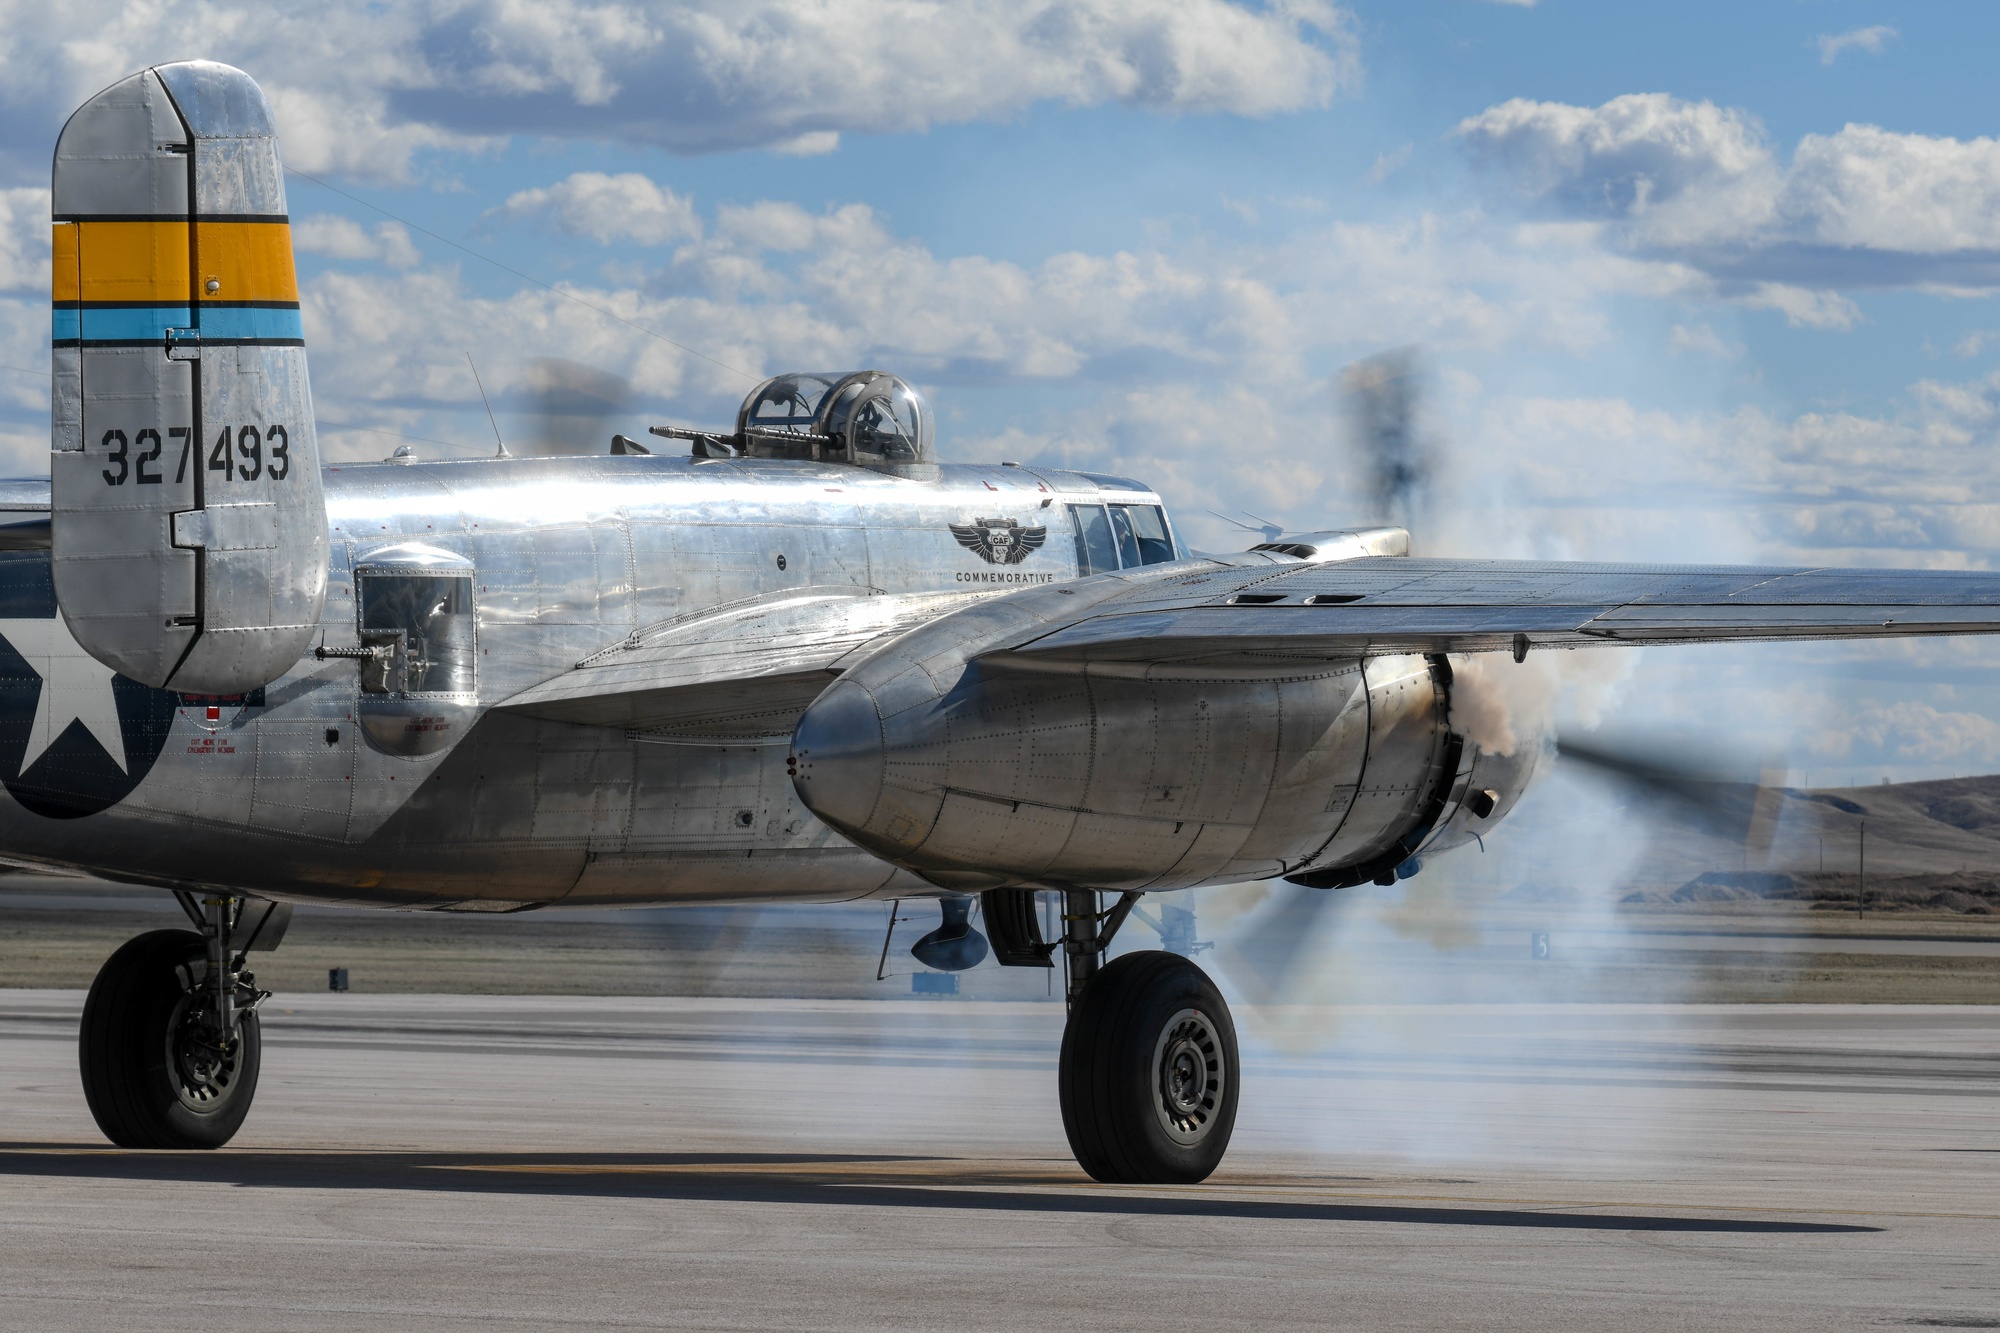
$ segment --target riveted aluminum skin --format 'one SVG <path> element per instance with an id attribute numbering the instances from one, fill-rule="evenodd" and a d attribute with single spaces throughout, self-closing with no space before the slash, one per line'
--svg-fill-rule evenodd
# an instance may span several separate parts
<path id="1" fill-rule="evenodd" d="M 75 640 L 95 658 L 138 683 L 230 695 L 267 684 L 292 667 L 317 627 L 328 567 L 325 514 L 277 139 L 266 99 L 246 74 L 222 64 L 189 62 L 142 71 L 91 99 L 71 118 L 59 139 L 54 164 L 52 519 L 56 593 Z"/>
<path id="2" fill-rule="evenodd" d="M 361 739 L 361 662 L 302 653 L 270 684 L 236 699 L 199 698 L 112 676 L 67 635 L 45 550 L 0 550 L 0 849 L 9 859 L 72 866 L 129 882 L 229 888 L 279 899 L 494 910 L 534 906 L 910 896 L 998 882 L 1167 887 L 1288 873 L 1341 875 L 1403 848 L 1423 855 L 1489 829 L 1519 793 L 1538 750 L 1486 757 L 1452 734 L 1445 651 L 1368 647 L 1369 600 L 1311 604 L 1309 597 L 1402 596 L 1390 614 L 1470 622 L 1482 584 L 1680 586 L 1682 572 L 1569 566 L 1472 567 L 1451 601 L 1416 602 L 1383 558 L 1314 565 L 1278 551 L 1195 559 L 1079 578 L 1078 515 L 1103 502 L 1154 506 L 1158 497 L 1122 479 L 1004 467 L 941 466 L 933 476 L 802 460 L 624 455 L 327 468 L 328 595 L 312 643 L 360 654 L 356 569 L 401 547 L 424 569 L 469 572 L 476 644 L 464 726 L 432 753 L 390 753 Z M 1920 609 L 1925 634 L 1993 624 L 2000 579 L 1985 573 L 1916 571 L 1856 575 L 1846 609 L 1819 577 L 1802 628 L 1732 594 L 1697 606 L 1702 616 L 1820 636 L 1883 604 Z M 1109 621 L 1146 624 L 1160 603 L 1189 607 L 1147 659 Z M 1780 585 L 1792 571 L 1719 571 L 1724 591 Z M 1504 611 L 1476 604 L 1478 635 L 1507 644 Z M 1488 786 L 1501 795 L 1492 813 L 1474 818 L 1466 796 Z M 1246 601 L 1304 583 L 1285 603 Z"/>
<path id="3" fill-rule="evenodd" d="M 1069 587 L 1028 592 L 958 612 L 903 637 L 853 668 L 804 712 L 793 738 L 798 791 L 818 816 L 884 858 L 955 892 L 1027 886 L 1160 890 L 1274 877 L 1308 866 L 1366 861 L 1404 838 L 1454 772 L 1446 766 L 1446 693 L 1429 661 L 1420 656 L 1122 664 L 1037 664 L 1000 653 L 1143 583 L 1171 582 L 1187 573 L 1169 569 L 1098 576 Z M 1276 560 L 1254 554 L 1226 564 Z"/>
<path id="4" fill-rule="evenodd" d="M 1391 528 L 1304 534 L 1237 557 L 1189 559 L 1152 492 L 1117 476 L 927 462 L 921 403 L 896 441 L 881 417 L 839 463 L 820 451 L 832 435 L 688 436 L 701 458 L 633 455 L 319 467 L 279 157 L 268 106 L 240 70 L 197 62 L 143 71 L 91 99 L 63 129 L 54 165 L 52 470 L 47 549 L 26 487 L 0 497 L 0 857 L 79 868 L 126 882 L 383 906 L 509 910 L 529 906 L 842 899 L 1001 887 L 1170 888 L 1286 874 L 1327 885 L 1380 875 L 1484 832 L 1520 797 L 1542 750 L 1482 754 L 1452 721 L 1452 655 L 1639 643 L 2000 633 L 2000 575 L 1981 571 L 1784 569 L 1407 559 L 1407 534 Z M 384 613 L 372 620 L 368 581 L 400 579 Z"/>
<path id="5" fill-rule="evenodd" d="M 687 650 L 689 634 L 731 674 L 744 607 L 778 607 L 740 647 L 783 660 L 795 675 L 906 625 L 901 606 L 941 607 L 1074 580 L 1077 568 L 1067 503 L 1159 503 L 1138 484 L 1005 467 L 945 467 L 929 480 L 855 466 L 779 460 L 603 456 L 327 467 L 328 596 L 310 646 L 260 692 L 217 702 L 115 680 L 124 753 L 105 758 L 74 735 L 41 754 L 0 733 L 0 850 L 11 858 L 77 866 L 129 882 L 221 885 L 295 901 L 486 910 L 554 906 L 844 899 L 934 893 L 934 887 L 869 853 L 815 817 L 792 788 L 787 741 L 802 698 L 780 725 L 707 729 L 659 721 L 642 710 L 609 726 L 563 721 L 499 707 L 545 684 Z M 355 571 L 415 545 L 453 554 L 471 571 L 478 635 L 473 701 L 445 747 L 415 756 L 389 752 L 366 740 L 360 663 L 314 657 L 312 648 L 360 649 Z M 53 610 L 46 552 L 0 552 L 0 640 L 23 652 Z M 981 519 L 1045 529 L 1045 543 L 1019 563 L 992 562 L 952 533 Z M 0 652 L 0 703 L 32 716 L 42 673 L 63 675 L 62 662 L 38 658 L 14 669 Z M 56 762 L 87 748 L 101 770 Z M 411 554 L 412 567 L 457 568 Z"/>

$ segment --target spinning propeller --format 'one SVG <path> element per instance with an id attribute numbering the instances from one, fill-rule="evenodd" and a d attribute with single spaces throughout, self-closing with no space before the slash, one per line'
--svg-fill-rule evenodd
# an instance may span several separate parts
<path id="1" fill-rule="evenodd" d="M 1433 484 L 1442 464 L 1440 446 L 1425 427 L 1423 364 L 1419 349 L 1406 346 L 1354 363 L 1341 373 L 1338 391 L 1346 445 L 1363 479 L 1364 510 L 1357 519 L 1412 529 L 1414 549 L 1425 525 L 1438 519 Z M 1586 772 L 1629 793 L 1634 803 L 1719 839 L 1744 844 L 1753 854 L 1767 849 L 1773 827 L 1771 783 L 1750 784 L 1665 746 L 1641 742 L 1575 741 L 1556 738 L 1550 717 L 1517 724 L 1522 744 L 1546 744 L 1559 764 Z M 1270 886 L 1269 897 L 1223 950 L 1236 965 L 1231 972 L 1254 1002 L 1280 1002 L 1295 993 L 1294 980 L 1338 892 L 1278 882 Z M 1469 672 L 1461 672 L 1457 688 L 1477 688 Z"/>
<path id="2" fill-rule="evenodd" d="M 1407 346 L 1352 364 L 1342 373 L 1340 394 L 1349 424 L 1350 447 L 1358 454 L 1366 478 L 1369 510 L 1363 517 L 1370 522 L 1418 529 L 1429 512 L 1429 486 L 1434 470 L 1434 454 L 1419 430 L 1417 415 L 1422 384 L 1418 350 Z"/>
<path id="3" fill-rule="evenodd" d="M 514 453 L 535 456 L 603 453 L 619 418 L 630 412 L 635 393 L 630 380 L 581 362 L 555 357 L 539 357 L 531 361 L 518 396 L 526 402 L 522 412 L 532 420 L 532 433 L 526 441 L 509 444 Z"/>

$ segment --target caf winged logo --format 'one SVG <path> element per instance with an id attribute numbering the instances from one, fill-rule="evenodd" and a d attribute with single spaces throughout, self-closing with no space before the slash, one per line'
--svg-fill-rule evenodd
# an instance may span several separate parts
<path id="1" fill-rule="evenodd" d="M 1019 564 L 1044 544 L 1047 534 L 1046 526 L 1023 527 L 1015 518 L 978 518 L 971 523 L 949 525 L 956 540 L 990 564 Z"/>

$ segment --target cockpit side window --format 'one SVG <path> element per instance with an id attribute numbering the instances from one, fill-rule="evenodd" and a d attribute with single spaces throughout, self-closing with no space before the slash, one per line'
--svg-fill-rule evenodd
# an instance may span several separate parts
<path id="1" fill-rule="evenodd" d="M 1132 544 L 1136 546 L 1139 564 L 1166 563 L 1177 558 L 1174 541 L 1167 527 L 1163 509 L 1157 506 L 1143 505 L 1112 505 L 1113 522 L 1117 523 L 1121 516 L 1130 532 Z M 1120 532 L 1121 549 L 1125 549 L 1125 534 Z"/>
<path id="2" fill-rule="evenodd" d="M 1078 572 L 1083 575 L 1120 569 L 1117 543 L 1104 507 L 1100 505 L 1070 505 L 1069 509 L 1074 526 Z"/>
<path id="3" fill-rule="evenodd" d="M 360 636 L 363 646 L 377 648 L 377 655 L 364 666 L 362 687 L 367 693 L 472 694 L 475 688 L 475 625 L 471 576 L 424 573 L 369 573 L 359 573 Z"/>
<path id="4" fill-rule="evenodd" d="M 1155 505 L 1069 505 L 1074 526 L 1079 574 L 1088 574 L 1173 561 L 1179 557 L 1162 508 Z"/>
<path id="5" fill-rule="evenodd" d="M 1108 508 L 1123 567 L 1134 568 L 1144 563 L 1126 506 L 1115 505 Z"/>

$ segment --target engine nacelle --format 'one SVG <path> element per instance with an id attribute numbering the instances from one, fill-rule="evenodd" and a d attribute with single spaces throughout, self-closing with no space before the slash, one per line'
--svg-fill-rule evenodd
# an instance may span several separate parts
<path id="1" fill-rule="evenodd" d="M 1477 766 L 1447 722 L 1449 669 L 1441 659 L 1404 655 L 1340 661 L 1029 664 L 1022 658 L 976 660 L 1086 607 L 1094 590 L 1084 586 L 1028 590 L 960 612 L 899 639 L 841 677 L 807 710 L 794 732 L 792 760 L 796 790 L 816 815 L 867 849 L 944 887 L 963 892 L 1021 886 L 1167 890 L 1304 873 L 1330 886 L 1388 874 L 1449 822 L 1480 828 L 1505 812 L 1468 783 Z M 1465 810 L 1468 795 L 1487 815 Z"/>

